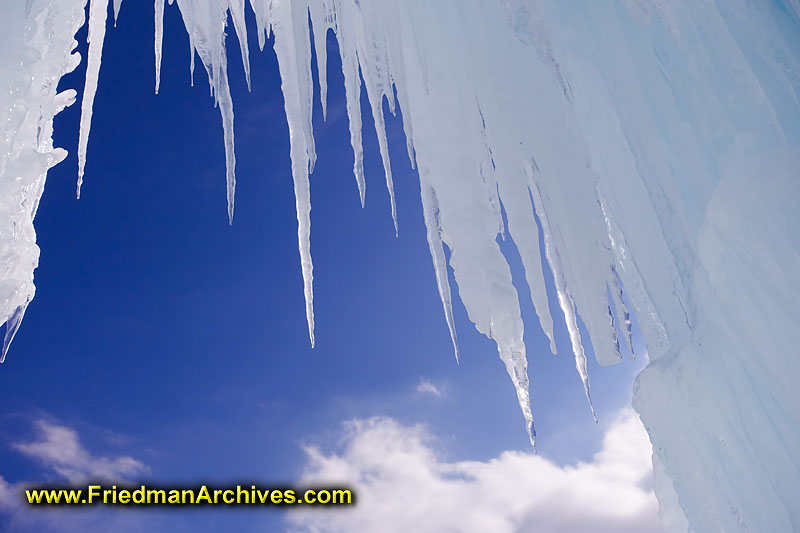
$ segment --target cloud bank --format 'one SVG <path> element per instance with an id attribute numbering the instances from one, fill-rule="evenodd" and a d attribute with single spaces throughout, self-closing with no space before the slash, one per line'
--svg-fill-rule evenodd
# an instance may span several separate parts
<path id="1" fill-rule="evenodd" d="M 307 484 L 340 484 L 352 487 L 358 493 L 356 506 L 345 509 L 291 511 L 288 515 L 289 524 L 295 531 L 322 532 L 492 532 L 497 533 L 523 531 L 542 533 L 568 532 L 629 533 L 664 532 L 658 518 L 658 505 L 652 490 L 651 446 L 645 431 L 632 409 L 622 410 L 607 431 L 601 448 L 590 461 L 562 467 L 541 456 L 512 451 L 486 462 L 473 461 L 447 462 L 440 458 L 434 437 L 424 426 L 406 426 L 391 418 L 381 417 L 346 422 L 339 451 L 327 453 L 318 447 L 306 446 L 307 460 L 303 481 Z"/>

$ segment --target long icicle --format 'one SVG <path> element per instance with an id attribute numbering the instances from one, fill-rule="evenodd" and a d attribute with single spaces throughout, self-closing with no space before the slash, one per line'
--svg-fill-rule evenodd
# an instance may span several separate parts
<path id="1" fill-rule="evenodd" d="M 531 179 L 530 191 L 534 202 L 534 207 L 539 218 L 544 239 L 545 254 L 552 271 L 559 304 L 564 314 L 575 360 L 575 365 L 581 380 L 593 419 L 597 423 L 597 419 L 590 393 L 590 383 L 587 368 L 587 360 L 583 346 L 577 322 L 577 315 L 574 302 L 568 291 L 564 277 L 558 252 L 553 242 L 549 221 L 541 198 L 541 194 L 535 182 Z"/>
<path id="2" fill-rule="evenodd" d="M 155 63 L 155 94 L 158 94 L 160 83 L 160 77 L 162 58 L 163 28 L 164 4 L 165 0 L 155 0 L 154 8 L 155 6 L 155 36 L 154 41 Z"/>
<path id="3" fill-rule="evenodd" d="M 309 175 L 309 147 L 306 141 L 306 134 L 303 129 L 304 125 L 301 96 L 297 89 L 300 85 L 298 67 L 294 42 L 294 26 L 292 22 L 292 5 L 287 1 L 273 2 L 273 30 L 275 37 L 275 49 L 278 59 L 285 108 L 290 136 L 290 151 L 298 227 L 298 243 L 301 260 L 308 329 L 311 346 L 315 344 L 314 329 L 313 290 L 313 266 L 310 249 L 310 213 L 311 209 Z"/>
<path id="4" fill-rule="evenodd" d="M 89 11 L 89 26 L 87 40 L 89 44 L 85 86 L 82 100 L 78 148 L 78 167 L 77 198 L 80 198 L 81 188 L 83 181 L 85 162 L 93 110 L 93 105 L 98 83 L 106 25 L 109 0 L 91 0 Z"/>

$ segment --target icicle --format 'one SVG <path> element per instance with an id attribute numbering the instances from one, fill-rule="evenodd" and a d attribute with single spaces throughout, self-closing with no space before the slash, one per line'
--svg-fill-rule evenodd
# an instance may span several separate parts
<path id="1" fill-rule="evenodd" d="M 415 151 L 413 141 L 413 129 L 411 117 L 409 115 L 410 111 L 410 107 L 408 104 L 406 91 L 404 85 L 396 86 L 397 92 L 398 104 L 404 114 L 403 127 L 406 139 L 406 146 L 409 162 L 412 169 L 416 169 Z"/>
<path id="2" fill-rule="evenodd" d="M 268 19 L 268 14 L 269 8 L 267 2 L 260 0 L 250 0 L 250 5 L 255 15 L 259 48 L 262 52 L 266 43 L 266 39 L 268 36 L 268 28 L 269 24 Z"/>
<path id="3" fill-rule="evenodd" d="M 30 300 L 27 301 L 27 302 L 17 308 L 11 316 L 6 322 L 6 329 L 2 345 L 2 349 L 0 352 L 0 363 L 4 362 L 10 346 L 13 339 L 20 326 Z"/>
<path id="4" fill-rule="evenodd" d="M 293 45 L 296 50 L 298 94 L 301 98 L 301 105 L 300 110 L 304 125 L 302 132 L 305 137 L 306 147 L 308 158 L 309 173 L 313 172 L 316 162 L 315 140 L 313 134 L 312 118 L 313 104 L 313 78 L 311 68 L 311 51 L 308 8 L 304 5 L 301 10 L 292 9 L 293 39 Z"/>
<path id="5" fill-rule="evenodd" d="M 388 145 L 383 107 L 383 96 L 387 97 L 390 109 L 394 109 L 394 99 L 389 76 L 388 59 L 384 41 L 376 28 L 372 28 L 373 32 L 368 35 L 364 22 L 365 19 L 377 26 L 380 20 L 375 16 L 371 4 L 359 4 L 360 18 L 362 22 L 356 28 L 356 48 L 358 61 L 361 67 L 368 99 L 370 105 L 384 170 L 387 189 L 390 197 L 391 213 L 396 235 L 398 234 L 397 212 L 391 167 L 388 150 Z"/>
<path id="6" fill-rule="evenodd" d="M 504 357 L 503 349 L 499 348 L 501 358 L 504 362 L 508 373 L 516 390 L 519 404 L 526 422 L 526 430 L 528 434 L 531 445 L 535 452 L 535 440 L 536 434 L 532 411 L 530 404 L 529 379 L 527 373 L 527 360 L 523 345 L 522 350 L 516 350 L 512 349 L 508 355 Z"/>
<path id="7" fill-rule="evenodd" d="M 155 0 L 155 37 L 154 41 L 155 61 L 155 94 L 158 94 L 160 83 L 160 76 L 162 57 L 163 28 L 164 4 L 164 0 Z"/>
<path id="8" fill-rule="evenodd" d="M 248 91 L 251 91 L 251 81 L 249 57 L 249 50 L 247 40 L 247 32 L 244 11 L 244 0 L 228 0 L 230 11 L 233 20 L 234 28 L 239 44 Z"/>
<path id="9" fill-rule="evenodd" d="M 351 145 L 354 153 L 354 165 L 353 170 L 359 193 L 362 209 L 365 203 L 365 191 L 366 187 L 363 167 L 362 122 L 360 104 L 361 82 L 355 45 L 352 35 L 354 31 L 350 29 L 351 17 L 343 16 L 338 19 L 339 23 L 336 29 L 336 33 L 342 65 L 345 89 L 346 107 L 348 118 Z"/>
<path id="10" fill-rule="evenodd" d="M 567 327 L 574 355 L 576 368 L 580 377 L 593 419 L 597 422 L 596 416 L 591 399 L 589 378 L 587 370 L 587 360 L 582 343 L 577 321 L 577 315 L 573 299 L 568 292 L 561 267 L 559 254 L 552 240 L 547 213 L 546 214 L 538 187 L 532 179 L 530 191 L 534 201 L 534 207 L 539 218 L 544 239 L 545 254 L 552 271 L 559 304 L 564 314 Z"/>
<path id="11" fill-rule="evenodd" d="M 226 180 L 227 206 L 229 222 L 232 225 L 234 213 L 235 193 L 236 182 L 235 173 L 235 165 L 234 132 L 233 128 L 234 116 L 233 104 L 229 87 L 226 68 L 221 68 L 219 72 L 220 78 L 218 90 L 216 94 L 222 119 L 223 127 L 226 164 Z"/>
<path id="12" fill-rule="evenodd" d="M 327 5 L 319 2 L 310 2 L 309 8 L 312 24 L 316 57 L 317 61 L 319 86 L 320 86 L 320 98 L 323 116 L 323 120 L 326 120 L 327 114 L 327 48 L 326 41 L 328 29 L 332 27 L 331 22 L 333 15 L 330 9 Z"/>
<path id="13" fill-rule="evenodd" d="M 541 250 L 531 197 L 524 179 L 520 175 L 512 176 L 513 170 L 505 167 L 506 163 L 501 162 L 497 172 L 498 178 L 495 182 L 499 192 L 498 204 L 502 200 L 502 204 L 505 209 L 508 225 L 508 231 L 516 246 L 524 267 L 526 280 L 530 290 L 530 295 L 542 329 L 548 339 L 551 353 L 556 354 L 556 348 L 553 331 L 553 320 L 549 309 L 541 255 Z M 532 169 L 523 167 L 523 171 L 532 177 Z"/>
<path id="14" fill-rule="evenodd" d="M 411 109 L 406 84 L 407 78 L 406 74 L 404 32 L 408 24 L 402 11 L 396 3 L 386 7 L 390 10 L 386 17 L 393 21 L 395 31 L 387 31 L 387 52 L 390 76 L 388 92 L 393 96 L 396 90 L 397 103 L 404 115 L 402 123 L 406 139 L 406 147 L 409 160 L 412 170 L 416 165 L 413 144 L 413 120 L 410 115 Z"/>
<path id="15" fill-rule="evenodd" d="M 114 16 L 114 26 L 116 27 L 117 22 L 119 13 L 121 6 L 122 0 L 114 0 L 113 4 Z"/>
<path id="16" fill-rule="evenodd" d="M 196 51 L 195 43 L 194 22 L 193 17 L 189 33 L 189 37 L 190 43 L 189 42 L 190 56 L 190 86 L 194 86 L 195 57 Z"/>
<path id="17" fill-rule="evenodd" d="M 232 224 L 234 213 L 236 180 L 235 175 L 234 126 L 234 110 L 229 85 L 227 70 L 227 57 L 225 45 L 225 27 L 227 22 L 228 10 L 227 4 L 194 2 L 196 0 L 178 0 L 184 24 L 190 36 L 190 48 L 193 59 L 196 51 L 208 76 L 210 93 L 214 100 L 214 104 L 219 107 L 223 129 L 226 164 L 226 187 L 228 220 Z"/>
<path id="18" fill-rule="evenodd" d="M 573 351 L 575 358 L 575 364 L 583 385 L 586 398 L 589 404 L 592 416 L 595 422 L 598 422 L 591 398 L 589 378 L 587 368 L 587 360 L 581 340 L 580 334 L 577 323 L 577 317 L 574 302 L 568 294 L 559 290 L 558 295 L 559 303 L 565 315 L 568 330 Z"/>
<path id="19" fill-rule="evenodd" d="M 272 4 L 273 30 L 275 37 L 275 46 L 282 82 L 281 86 L 284 97 L 284 102 L 290 137 L 290 152 L 298 225 L 298 241 L 304 285 L 304 293 L 306 305 L 306 314 L 311 345 L 314 346 L 313 279 L 313 266 L 310 249 L 310 212 L 311 208 L 309 178 L 310 148 L 307 143 L 308 136 L 303 127 L 308 124 L 304 117 L 303 106 L 307 104 L 303 95 L 300 91 L 301 85 L 296 45 L 297 40 L 294 31 L 292 7 L 288 1 L 276 1 Z"/>
<path id="20" fill-rule="evenodd" d="M 196 14 L 197 8 L 195 4 L 195 0 L 177 0 L 178 4 L 189 39 L 190 69 L 190 86 L 194 87 L 195 54 L 199 52 L 196 46 L 196 34 L 198 30 L 196 23 Z M 174 0 L 169 0 L 170 6 Z"/>
<path id="21" fill-rule="evenodd" d="M 98 84 L 108 7 L 108 0 L 91 0 L 89 11 L 89 27 L 87 40 L 89 44 L 85 86 L 82 100 L 78 149 L 78 172 L 77 197 L 80 198 L 81 187 L 83 180 L 87 148 L 93 110 L 93 103 Z"/>
<path id="22" fill-rule="evenodd" d="M 442 232 L 439 214 L 438 203 L 436 199 L 435 192 L 431 187 L 422 185 L 421 191 L 424 219 L 427 231 L 427 239 L 434 266 L 438 289 L 443 307 L 447 324 L 453 345 L 456 361 L 460 362 L 460 357 L 452 308 L 452 300 L 441 233 Z"/>
<path id="23" fill-rule="evenodd" d="M 386 133 L 382 104 L 382 97 L 373 98 L 371 95 L 369 98 L 371 103 L 376 132 L 379 143 L 379 148 L 384 169 L 387 189 L 389 193 L 391 211 L 396 237 L 398 234 L 398 228 L 397 213 L 392 174 L 388 150 L 388 143 Z"/>

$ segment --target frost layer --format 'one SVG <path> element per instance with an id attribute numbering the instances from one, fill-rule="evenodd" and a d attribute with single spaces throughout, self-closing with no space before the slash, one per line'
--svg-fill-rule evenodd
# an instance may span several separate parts
<path id="1" fill-rule="evenodd" d="M 383 112 L 402 108 L 409 158 L 418 167 L 428 240 L 447 323 L 458 356 L 447 264 L 452 268 L 464 306 L 478 330 L 494 339 L 514 385 L 532 440 L 534 433 L 518 295 L 496 239 L 509 235 L 518 248 L 541 327 L 554 343 L 540 255 L 543 248 L 553 276 L 578 372 L 588 399 L 590 391 L 579 313 L 600 364 L 620 361 L 620 334 L 629 345 L 632 310 L 644 333 L 651 362 L 637 381 L 633 400 L 653 440 L 658 487 L 665 522 L 677 531 L 800 531 L 800 396 L 792 389 L 800 371 L 799 242 L 800 152 L 800 4 L 795 0 L 682 2 L 634 0 L 594 3 L 527 0 L 414 2 L 397 0 L 251 0 L 260 48 L 274 32 L 289 130 L 309 336 L 313 344 L 313 269 L 311 257 L 309 175 L 316 159 L 312 126 L 311 43 L 318 57 L 320 98 L 326 110 L 326 31 L 335 31 L 344 75 L 356 183 L 363 203 L 366 191 L 362 163 L 360 99 L 362 81 L 372 110 L 396 227 L 397 221 Z M 178 0 L 192 51 L 202 62 L 223 120 L 230 218 L 233 214 L 235 175 L 233 105 L 228 87 L 224 29 L 230 14 L 248 73 L 244 0 Z M 2 227 L 5 301 L 3 311 L 13 332 L 33 291 L 31 280 L 36 255 L 31 220 L 47 166 L 59 158 L 51 154 L 47 162 L 10 174 L 4 158 L 3 200 L 27 233 L 14 239 L 14 227 Z M 91 0 L 90 43 L 78 161 L 85 162 L 92 100 L 97 84 L 109 0 Z M 155 0 L 157 81 L 160 74 L 164 0 Z M 76 27 L 67 25 L 34 41 L 40 48 L 70 36 Z M 48 64 L 68 65 L 68 46 L 52 51 Z M 12 49 L 26 55 L 25 37 L 11 34 Z M 31 109 L 41 94 L 30 91 L 19 97 Z M 29 139 L 22 145 L 42 154 L 42 146 Z M 44 122 L 58 107 L 50 96 Z M 31 26 L 31 17 L 4 7 Z M 20 179 L 35 181 L 33 189 L 18 184 Z M 47 2 L 32 2 L 47 14 Z"/>

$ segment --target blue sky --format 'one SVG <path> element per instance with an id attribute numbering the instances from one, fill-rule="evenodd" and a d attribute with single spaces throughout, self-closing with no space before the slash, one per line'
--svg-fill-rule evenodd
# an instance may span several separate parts
<path id="1" fill-rule="evenodd" d="M 160 95 L 153 95 L 152 7 L 131 1 L 123 5 L 118 26 L 107 34 L 81 200 L 75 200 L 78 106 L 69 108 L 56 118 L 55 145 L 67 148 L 71 156 L 51 171 L 35 223 L 42 253 L 36 275 L 37 292 L 0 374 L 0 476 L 11 485 L 28 481 L 65 480 L 49 458 L 21 452 L 26 444 L 46 438 L 48 428 L 68 428 L 86 451 L 86 463 L 129 457 L 141 464 L 125 475 L 162 484 L 254 480 L 265 484 L 296 483 L 310 467 L 304 444 L 331 452 L 341 445 L 343 421 L 383 416 L 405 428 L 424 423 L 443 461 L 487 461 L 508 450 L 530 451 L 513 388 L 492 342 L 476 333 L 459 302 L 455 308 L 462 363 L 456 364 L 440 304 L 425 236 L 417 178 L 406 157 L 400 117 L 387 120 L 401 232 L 395 239 L 377 144 L 365 95 L 362 99 L 367 200 L 361 210 L 352 168 L 341 72 L 333 36 L 329 35 L 329 106 L 327 123 L 316 100 L 314 122 L 318 160 L 311 182 L 316 335 L 316 348 L 310 348 L 306 329 L 286 126 L 276 59 L 270 48 L 251 56 L 253 92 L 247 92 L 235 39 L 229 38 L 229 71 L 236 114 L 237 193 L 234 225 L 227 226 L 222 129 L 200 66 L 189 86 L 187 38 L 177 9 L 167 7 Z M 630 401 L 630 386 L 641 361 L 601 369 L 590 357 L 590 374 L 600 425 L 592 421 L 572 359 L 561 311 L 552 305 L 559 356 L 552 356 L 537 323 L 513 243 L 503 243 L 521 296 L 540 454 L 558 466 L 591 460 L 618 411 Z M 135 511 L 156 530 L 285 528 L 282 512 L 206 510 Z M 84 64 L 62 81 L 63 88 L 82 86 Z M 0 521 L 22 528 L 25 520 L 0 512 Z M 77 36 L 85 58 L 85 27 Z M 547 271 L 551 304 L 556 302 Z M 251 31 L 251 51 L 258 47 Z"/>

